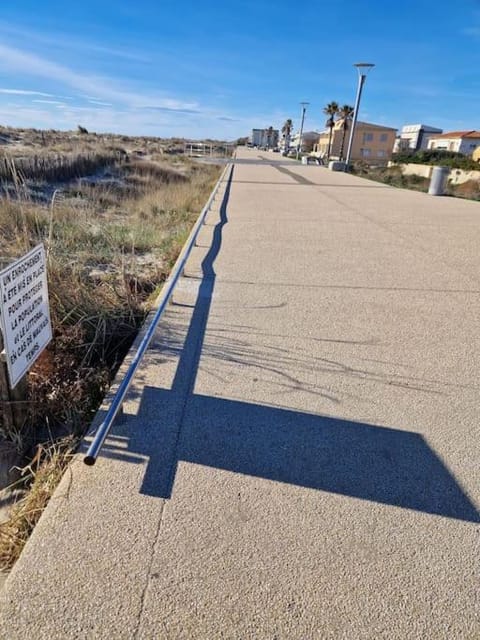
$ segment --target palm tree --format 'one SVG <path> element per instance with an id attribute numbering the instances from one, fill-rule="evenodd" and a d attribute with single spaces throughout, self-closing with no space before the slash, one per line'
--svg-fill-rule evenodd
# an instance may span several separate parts
<path id="1" fill-rule="evenodd" d="M 349 125 L 354 113 L 354 108 L 349 105 L 343 105 L 339 110 L 338 115 L 341 122 L 342 133 L 342 137 L 339 155 L 339 159 L 343 161 L 344 145 L 345 141 L 346 133 L 348 129 Z"/>
<path id="2" fill-rule="evenodd" d="M 285 122 L 282 128 L 282 133 L 285 141 L 284 148 L 284 152 L 288 152 L 290 145 L 290 137 L 293 126 L 293 122 L 290 118 L 285 121 Z"/>
<path id="3" fill-rule="evenodd" d="M 326 127 L 329 128 L 329 138 L 327 154 L 327 161 L 330 157 L 332 140 L 333 129 L 335 122 L 335 117 L 338 113 L 339 109 L 338 103 L 332 101 L 323 109 L 323 113 L 329 116 L 326 122 Z"/>

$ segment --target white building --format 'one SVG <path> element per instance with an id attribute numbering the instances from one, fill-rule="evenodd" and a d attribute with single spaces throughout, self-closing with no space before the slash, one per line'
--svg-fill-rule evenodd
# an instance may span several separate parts
<path id="1" fill-rule="evenodd" d="M 427 149 L 429 140 L 433 137 L 443 133 L 443 130 L 423 124 L 415 124 L 413 125 L 405 125 L 400 132 L 400 137 L 396 140 L 394 152 L 405 150 L 411 150 L 415 151 Z"/>
<path id="2" fill-rule="evenodd" d="M 279 130 L 273 129 L 265 128 L 263 129 L 252 129 L 252 134 L 250 140 L 253 146 L 261 147 L 274 148 L 278 146 L 279 134 Z"/>
<path id="3" fill-rule="evenodd" d="M 480 131 L 472 130 L 468 131 L 458 131 L 448 132 L 434 137 L 429 140 L 428 149 L 432 149 L 445 150 L 457 152 L 467 155 L 472 155 L 475 150 L 480 146 Z"/>
<path id="4" fill-rule="evenodd" d="M 319 131 L 304 131 L 302 134 L 302 142 L 301 146 L 299 145 L 300 141 L 300 135 L 298 131 L 292 138 L 290 142 L 290 147 L 295 149 L 300 146 L 300 150 L 306 152 L 312 151 L 314 146 L 317 142 L 320 135 Z"/>
<path id="5" fill-rule="evenodd" d="M 252 145 L 255 146 L 263 146 L 264 131 L 266 131 L 263 129 L 252 129 L 252 133 L 250 139 Z"/>

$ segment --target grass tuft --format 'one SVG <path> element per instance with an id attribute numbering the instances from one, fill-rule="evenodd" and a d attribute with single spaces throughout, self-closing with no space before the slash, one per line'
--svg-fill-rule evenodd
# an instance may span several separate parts
<path id="1" fill-rule="evenodd" d="M 7 571 L 11 568 L 18 558 L 41 515 L 72 457 L 76 443 L 74 438 L 68 437 L 48 446 L 42 445 L 38 447 L 35 455 L 30 464 L 21 470 L 21 484 L 29 486 L 29 490 L 12 508 L 9 519 L 0 525 L 0 571 Z"/>

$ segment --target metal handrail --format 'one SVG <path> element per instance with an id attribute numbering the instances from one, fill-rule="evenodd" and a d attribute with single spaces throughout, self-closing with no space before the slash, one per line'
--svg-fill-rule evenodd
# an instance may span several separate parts
<path id="1" fill-rule="evenodd" d="M 157 309 L 128 369 L 114 396 L 104 419 L 98 428 L 83 460 L 85 464 L 90 466 L 95 464 L 96 460 L 114 421 L 121 408 L 122 404 L 132 382 L 133 378 L 153 336 L 160 319 L 168 303 L 176 285 L 183 272 L 187 260 L 194 245 L 201 227 L 217 193 L 228 171 L 233 169 L 233 163 L 228 163 L 214 188 L 205 206 L 199 216 L 171 272 L 163 287 L 157 302 Z"/>

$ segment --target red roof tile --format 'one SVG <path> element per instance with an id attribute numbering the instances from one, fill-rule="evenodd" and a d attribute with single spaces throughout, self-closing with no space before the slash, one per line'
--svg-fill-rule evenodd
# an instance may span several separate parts
<path id="1" fill-rule="evenodd" d="M 432 136 L 432 138 L 480 138 L 480 131 L 472 130 L 465 131 L 454 131 L 436 135 Z"/>

